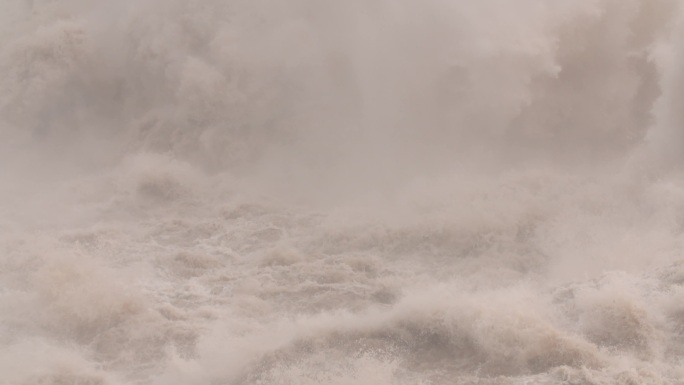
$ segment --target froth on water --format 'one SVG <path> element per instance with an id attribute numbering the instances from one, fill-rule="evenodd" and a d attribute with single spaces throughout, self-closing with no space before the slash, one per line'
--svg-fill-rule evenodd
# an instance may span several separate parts
<path id="1" fill-rule="evenodd" d="M 684 91 L 684 11 L 678 0 L 482 1 L 438 0 L 144 1 L 0 0 L 0 383 L 29 385 L 210 384 L 526 384 L 677 385 L 684 379 L 684 237 L 684 179 L 680 170 Z"/>

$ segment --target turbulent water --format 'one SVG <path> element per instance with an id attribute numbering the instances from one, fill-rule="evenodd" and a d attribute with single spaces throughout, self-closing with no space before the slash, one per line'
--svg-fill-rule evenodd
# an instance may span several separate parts
<path id="1" fill-rule="evenodd" d="M 118 0 L 0 0 L 0 385 L 247 385 L 252 384 L 671 385 L 684 384 L 684 4 L 679 0 Z"/>

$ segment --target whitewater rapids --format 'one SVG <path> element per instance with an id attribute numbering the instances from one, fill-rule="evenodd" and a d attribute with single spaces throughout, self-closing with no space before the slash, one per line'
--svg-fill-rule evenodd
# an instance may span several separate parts
<path id="1" fill-rule="evenodd" d="M 678 0 L 164 0 L 0 0 L 0 385 L 319 385 L 459 384 L 500 385 L 679 385 L 684 383 L 684 35 L 684 4 Z"/>

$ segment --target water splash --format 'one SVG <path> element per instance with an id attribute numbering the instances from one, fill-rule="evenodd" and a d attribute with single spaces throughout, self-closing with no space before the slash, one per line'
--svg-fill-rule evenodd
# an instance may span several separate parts
<path id="1" fill-rule="evenodd" d="M 683 244 L 684 181 L 679 170 L 684 13 L 677 0 L 586 0 L 569 2 L 481 0 L 272 1 L 0 1 L 0 361 L 0 383 L 17 384 L 549 384 L 678 384 L 684 376 Z"/>

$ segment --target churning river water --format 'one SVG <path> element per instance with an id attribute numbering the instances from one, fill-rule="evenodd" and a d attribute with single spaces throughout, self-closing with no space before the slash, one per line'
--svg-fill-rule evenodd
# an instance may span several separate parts
<path id="1" fill-rule="evenodd" d="M 678 0 L 89 0 L 0 0 L 0 384 L 5 385 L 409 385 L 684 385 L 684 4 Z"/>

